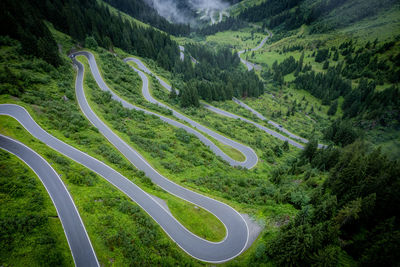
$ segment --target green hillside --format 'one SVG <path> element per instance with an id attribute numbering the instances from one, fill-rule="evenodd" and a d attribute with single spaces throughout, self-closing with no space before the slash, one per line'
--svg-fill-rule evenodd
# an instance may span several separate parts
<path id="1" fill-rule="evenodd" d="M 86 50 L 93 54 L 101 76 L 111 91 L 132 105 L 181 123 L 201 133 L 229 157 L 243 164 L 248 160 L 243 152 L 223 140 L 227 138 L 251 149 L 257 159 L 256 165 L 249 169 L 229 164 L 196 136 L 144 112 L 126 108 L 98 87 L 85 56 L 74 57 L 84 65 L 84 93 L 91 108 L 104 124 L 135 151 L 159 174 L 180 186 L 228 205 L 244 216 L 251 235 L 247 248 L 233 258 L 218 264 L 225 266 L 397 266 L 400 261 L 400 225 L 399 220 L 400 158 L 400 4 L 398 0 L 259 0 L 229 1 L 230 16 L 213 25 L 200 24 L 193 28 L 185 24 L 175 24 L 163 17 L 145 0 L 48 0 L 18 1 L 4 0 L 0 5 L 1 28 L 0 37 L 0 104 L 15 104 L 24 107 L 36 122 L 51 135 L 111 167 L 152 196 L 190 232 L 209 242 L 223 242 L 230 233 L 217 214 L 165 191 L 125 157 L 86 117 L 78 103 L 75 85 L 77 73 L 69 54 Z M 13 118 L 0 114 L 0 133 L 23 143 L 43 157 L 56 171 L 70 193 L 85 226 L 100 266 L 210 266 L 216 263 L 199 260 L 184 251 L 144 209 L 102 177 L 39 141 Z M 39 178 L 24 162 L 0 148 L 0 266 L 74 266 L 73 256 L 55 208 Z M 180 93 L 167 91 L 153 75 L 147 73 L 151 97 L 224 138 L 212 137 L 165 108 L 146 100 L 142 90 L 143 80 L 131 67 L 140 68 L 137 63 L 123 61 L 128 57 L 140 59 L 149 70 Z M 178 14 L 192 16 L 195 21 L 204 13 L 194 11 L 190 1 L 176 0 Z M 211 111 L 206 104 L 241 117 L 235 119 Z M 264 121 L 248 109 L 238 104 L 235 98 L 264 116 Z M 257 65 L 250 72 L 240 59 Z M 270 33 L 270 37 L 262 47 L 254 49 Z M 184 59 L 177 45 L 184 45 Z"/>

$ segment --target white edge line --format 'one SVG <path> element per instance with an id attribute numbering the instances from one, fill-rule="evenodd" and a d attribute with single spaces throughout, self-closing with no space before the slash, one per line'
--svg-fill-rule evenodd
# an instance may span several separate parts
<path id="1" fill-rule="evenodd" d="M 4 104 L 7 105 L 13 105 L 23 109 L 40 129 L 41 130 L 54 138 L 58 141 L 76 151 L 80 153 L 84 154 L 97 162 L 105 167 L 110 169 L 125 178 L 128 182 L 132 184 L 136 187 L 146 195 L 159 206 L 180 225 L 190 234 L 209 243 L 216 244 L 224 242 L 224 241 L 217 242 L 212 242 L 199 237 L 188 230 L 179 221 L 148 193 L 135 184 L 127 178 L 115 170 L 99 160 L 79 150 L 49 134 L 35 122 L 25 108 L 21 106 L 14 104 Z M 163 230 L 170 238 L 176 244 L 186 253 L 190 256 L 198 260 L 211 263 L 221 263 L 226 262 L 240 255 L 245 249 L 248 243 L 249 235 L 249 229 L 247 224 L 242 215 L 234 209 L 228 205 L 220 201 L 187 189 L 187 190 L 204 197 L 220 203 L 230 208 L 234 211 L 241 217 L 245 224 L 247 229 L 247 239 L 245 245 L 240 252 L 230 258 L 218 261 L 212 261 L 201 259 L 191 254 L 187 251 L 178 243 L 175 240 L 153 216 L 146 211 L 142 206 L 129 196 L 128 197 L 134 202 L 142 208 Z M 37 139 L 44 143 L 45 145 L 69 158 L 73 161 L 91 170 L 97 174 L 102 177 L 121 191 L 126 195 L 127 195 L 124 190 L 93 169 L 89 168 L 83 164 L 57 150 L 46 144 L 46 143 L 35 137 Z M 29 132 L 29 131 L 20 120 L 16 118 L 9 114 L 4 113 L 0 113 L 0 115 L 4 115 L 9 116 L 15 119 Z M 188 201 L 181 197 L 177 196 L 178 198 Z M 218 216 L 211 212 L 209 212 L 218 218 Z M 198 206 L 203 208 L 201 205 L 194 204 Z M 177 185 L 185 189 L 183 186 Z M 226 227 L 224 223 L 221 221 L 224 225 Z M 195 204 L 189 201 L 188 202 Z"/>
<path id="2" fill-rule="evenodd" d="M 0 134 L 3 137 L 26 148 L 35 154 L 40 158 L 41 158 L 44 163 L 47 164 L 57 177 L 63 186 L 72 203 L 77 214 L 88 241 L 91 247 L 93 255 L 96 260 L 98 266 L 100 266 L 95 252 L 90 239 L 88 235 L 84 224 L 82 220 L 79 212 L 68 190 L 59 175 L 47 161 L 39 154 L 26 145 L 14 139 L 4 135 Z M 53 198 L 51 194 L 46 185 L 32 166 L 25 161 L 25 160 L 14 153 L 8 150 L 7 148 L 0 146 L 0 148 L 12 154 L 16 157 L 22 161 L 34 172 L 41 182 L 45 188 L 53 203 L 53 204 L 57 211 L 57 214 L 60 215 L 59 209 L 55 203 Z M 74 254 L 70 243 L 69 236 L 65 230 L 63 221 L 59 215 L 59 217 L 70 249 L 75 265 L 77 267 Z M 5 115 L 3 114 L 0 113 L 0 115 Z"/>
<path id="3" fill-rule="evenodd" d="M 224 262 L 236 257 L 241 254 L 246 247 L 248 242 L 249 236 L 249 229 L 247 224 L 241 214 L 234 209 L 228 205 L 224 203 L 206 196 L 200 194 L 173 182 L 162 175 L 156 170 L 138 153 L 134 150 L 124 141 L 109 128 L 95 113 L 91 110 L 98 120 L 107 128 L 119 139 L 126 145 L 129 150 L 134 153 L 149 167 L 155 172 L 162 177 L 168 181 L 184 189 L 184 190 L 188 190 L 202 197 L 209 198 L 211 200 L 216 201 L 226 206 L 234 211 L 241 217 L 245 224 L 247 229 L 247 239 L 244 248 L 236 255 L 226 260 L 220 261 L 206 261 L 209 262 L 216 263 L 220 262 Z M 177 197 L 193 204 L 201 207 L 209 212 L 218 218 L 224 226 L 226 230 L 227 234 L 223 241 L 217 242 L 212 242 L 204 239 L 196 235 L 191 232 L 184 226 L 173 216 L 172 217 L 176 221 L 185 229 L 191 234 L 196 237 L 201 239 L 209 243 L 217 244 L 225 241 L 229 234 L 229 232 L 226 226 L 221 219 L 217 215 L 210 211 L 206 208 L 174 194 L 164 189 L 164 190 Z M 167 212 L 167 210 L 156 201 L 146 192 L 139 187 L 140 186 L 134 185 L 139 188 L 150 197 L 162 208 Z M 83 73 L 82 82 L 84 81 L 85 72 L 85 68 L 83 64 L 77 59 L 75 60 L 81 64 L 83 69 Z M 184 249 L 176 242 L 175 243 L 179 246 L 188 254 L 197 259 L 202 260 L 196 257 L 195 257 L 189 253 Z M 80 104 L 78 100 L 78 103 L 82 111 L 90 122 L 94 125 L 92 121 L 90 120 L 82 109 Z M 89 108 L 91 109 L 89 104 L 86 99 L 85 93 L 83 94 Z M 107 137 L 103 135 L 111 144 L 113 144 Z M 138 169 L 132 161 L 131 163 Z M 127 180 L 133 184 L 128 178 Z M 77 84 L 77 78 L 75 84 Z M 174 239 L 170 236 L 173 241 Z M 121 151 L 117 148 L 121 153 Z M 144 211 L 145 209 L 142 207 Z"/>
<path id="4" fill-rule="evenodd" d="M 243 144 L 233 140 L 218 133 L 207 127 L 200 124 L 189 118 L 188 119 L 213 132 L 217 135 L 218 135 L 222 136 L 217 138 L 212 136 L 213 138 L 218 140 L 220 142 L 231 147 L 233 146 L 228 142 L 224 140 L 224 138 L 230 141 L 246 148 L 253 152 L 257 159 L 255 163 L 247 169 L 251 169 L 254 167 L 258 164 L 259 159 L 257 155 L 253 149 Z M 149 70 L 140 60 L 134 57 L 129 57 L 123 60 L 126 62 L 128 61 L 132 61 L 136 63 L 140 67 L 136 60 L 145 66 L 144 67 L 151 73 L 147 73 L 147 71 L 142 69 L 142 71 L 137 69 L 134 67 L 130 65 L 131 68 L 137 72 L 142 72 L 145 76 L 146 74 L 145 73 L 155 76 L 155 77 L 158 81 L 163 80 Z M 246 160 L 242 162 L 241 162 L 231 159 L 239 164 L 234 165 L 236 166 L 242 166 L 242 167 L 247 163 L 248 159 L 248 158 L 245 153 L 244 153 L 237 148 L 234 148 L 238 150 L 245 156 Z M 168 106 L 167 107 L 171 110 L 179 114 L 184 117 L 186 117 L 186 116 L 182 114 Z M 168 88 L 164 86 L 164 84 L 160 82 L 161 85 L 168 90 L 170 90 Z M 153 98 L 155 101 L 159 103 L 156 99 Z M 194 127 L 198 130 L 198 128 L 192 125 Z"/>
<path id="5" fill-rule="evenodd" d="M 194 193 L 203 197 L 207 197 L 177 184 L 168 179 L 162 175 L 149 164 L 142 156 L 118 136 L 95 114 L 93 110 L 91 110 L 96 117 L 102 123 L 104 127 L 108 128 L 112 134 L 116 136 L 127 148 L 142 160 L 142 162 L 152 169 L 156 173 L 167 181 L 172 183 L 179 187 L 183 188 L 184 190 L 188 190 Z M 178 221 L 179 224 L 192 234 L 197 237 L 207 242 L 215 244 L 221 243 L 225 241 L 228 236 L 229 232 L 226 226 L 218 216 L 201 205 L 196 204 L 191 201 L 176 195 L 168 190 L 158 185 L 161 188 L 171 194 L 183 200 L 198 206 L 206 210 L 218 218 L 220 222 L 224 225 L 227 233 L 225 237 L 222 241 L 217 242 L 213 242 L 202 238 L 196 235 L 191 232 L 184 226 Z M 106 136 L 101 134 L 106 138 L 110 144 L 116 148 L 121 154 L 123 154 Z M 88 117 L 82 109 L 80 104 L 78 100 L 79 106 L 87 119 L 94 125 L 94 123 Z M 136 169 L 140 170 L 135 164 L 124 155 L 124 156 L 130 163 L 136 167 Z M 89 108 L 91 109 L 87 101 L 85 96 L 85 100 Z M 160 205 L 165 211 L 167 211 L 164 207 Z M 83 75 L 85 75 L 85 71 L 83 71 Z M 228 207 L 234 209 L 228 205 Z M 176 217 L 171 214 L 174 218 Z M 152 195 L 148 194 L 150 197 Z M 211 198 L 210 198 L 212 200 L 216 200 Z M 222 204 L 226 204 L 221 202 Z"/>

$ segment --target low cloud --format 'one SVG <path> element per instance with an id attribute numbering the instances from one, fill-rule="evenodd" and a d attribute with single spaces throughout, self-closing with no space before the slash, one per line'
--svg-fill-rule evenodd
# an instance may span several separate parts
<path id="1" fill-rule="evenodd" d="M 228 16 L 228 13 L 225 11 L 230 5 L 222 0 L 186 0 L 186 2 L 179 2 L 175 0 L 145 0 L 157 10 L 159 14 L 167 19 L 172 22 L 179 23 L 189 23 L 193 25 L 197 23 L 197 17 L 204 21 L 212 24 L 222 20 L 223 16 Z"/>

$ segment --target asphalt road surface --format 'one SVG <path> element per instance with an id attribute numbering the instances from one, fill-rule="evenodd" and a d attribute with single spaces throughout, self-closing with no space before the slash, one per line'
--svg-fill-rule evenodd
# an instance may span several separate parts
<path id="1" fill-rule="evenodd" d="M 249 71 L 253 69 L 253 68 L 260 71 L 261 67 L 244 59 L 241 58 L 241 55 L 246 52 L 246 50 L 242 50 L 238 52 L 238 57 L 239 55 L 240 61 L 244 64 L 245 64 Z M 269 31 L 267 29 L 268 34 L 260 43 L 258 46 L 250 50 L 251 51 L 256 51 L 260 49 L 267 41 L 267 40 L 273 36 L 273 34 Z"/>
<path id="2" fill-rule="evenodd" d="M 99 266 L 96 256 L 82 221 L 74 203 L 68 191 L 59 176 L 46 160 L 25 145 L 6 136 L 0 135 L 0 148 L 12 153 L 23 161 L 34 171 L 44 185 L 56 208 L 58 216 L 60 219 L 76 266 Z M 10 115 L 11 113 L 15 114 L 22 111 L 14 106 L 0 105 L 0 114 L 5 114 Z M 21 115 L 15 117 L 21 119 Z"/>
<path id="3" fill-rule="evenodd" d="M 262 115 L 258 112 L 241 101 L 235 98 L 233 98 L 233 101 L 254 114 L 259 118 L 264 121 L 278 129 L 286 134 L 290 137 L 294 139 L 296 139 L 304 143 L 308 143 L 308 140 L 292 133 L 277 123 L 267 119 Z"/>
<path id="4" fill-rule="evenodd" d="M 142 89 L 142 93 L 146 100 L 154 104 L 156 104 L 169 110 L 171 110 L 174 116 L 188 123 L 193 127 L 203 132 L 224 144 L 232 147 L 236 149 L 242 153 L 247 159 L 243 162 L 239 162 L 232 159 L 228 156 L 224 154 L 222 156 L 223 151 L 217 151 L 220 149 L 211 148 L 216 154 L 221 156 L 225 160 L 229 162 L 233 166 L 241 166 L 249 169 L 255 166 L 258 162 L 258 158 L 256 154 L 253 149 L 238 142 L 232 140 L 220 134 L 219 134 L 176 111 L 170 107 L 153 98 L 150 92 L 148 84 L 148 78 L 143 72 L 149 74 L 154 75 L 163 87 L 170 91 L 171 87 L 159 77 L 152 73 L 139 59 L 133 58 L 127 58 L 124 62 L 132 61 L 136 63 L 140 69 L 139 70 L 131 66 L 133 70 L 137 72 L 141 78 L 143 82 Z M 207 140 L 203 140 L 204 136 L 198 136 L 204 144 Z"/>
<path id="5" fill-rule="evenodd" d="M 226 204 L 194 192 L 170 181 L 159 173 L 138 153 L 120 138 L 98 118 L 89 105 L 85 97 L 83 89 L 84 66 L 73 57 L 74 64 L 77 66 L 78 73 L 75 86 L 78 103 L 83 113 L 88 119 L 108 140 L 112 144 L 134 165 L 141 170 L 156 184 L 166 191 L 193 204 L 203 208 L 216 216 L 225 225 L 227 233 L 225 239 L 221 242 L 216 243 L 205 240 L 193 234 L 185 228 L 167 211 L 150 196 L 128 180 L 114 171 L 113 176 L 101 175 L 129 196 L 145 210 L 181 248 L 193 257 L 203 261 L 218 263 L 232 259 L 241 253 L 244 249 L 248 241 L 248 227 L 242 216 L 235 210 Z M 96 78 L 96 72 L 91 71 L 97 81 L 102 80 L 100 75 Z"/>
<path id="6" fill-rule="evenodd" d="M 85 56 L 88 60 L 91 71 L 100 89 L 111 93 L 113 99 L 121 103 L 125 108 L 138 110 L 158 117 L 165 122 L 172 125 L 183 129 L 196 136 L 218 156 L 229 163 L 232 166 L 239 166 L 250 169 L 256 165 L 258 161 L 258 158 L 254 150 L 249 147 L 225 137 L 207 128 L 179 113 L 167 106 L 159 102 L 152 97 L 149 90 L 149 82 L 147 76 L 141 71 L 132 67 L 139 75 L 142 80 L 142 93 L 146 100 L 152 103 L 157 104 L 170 110 L 171 110 L 174 116 L 190 124 L 193 128 L 172 119 L 151 111 L 135 106 L 121 98 L 106 85 L 99 71 L 94 55 L 92 53 L 85 51 L 73 53 L 72 57 L 80 55 Z M 244 162 L 237 161 L 225 154 L 222 150 L 203 134 L 198 131 L 199 130 L 214 138 L 222 143 L 235 148 L 241 152 L 246 158 Z M 162 85 L 170 88 L 169 85 L 157 77 Z M 138 59 L 138 61 L 141 65 L 149 71 Z M 127 61 L 131 60 L 131 58 L 124 60 Z"/>
<path id="7" fill-rule="evenodd" d="M 204 104 L 205 108 L 213 112 L 221 115 L 227 117 L 234 119 L 238 119 L 246 122 L 252 124 L 258 128 L 271 135 L 283 141 L 288 141 L 288 143 L 298 148 L 302 149 L 305 147 L 304 146 L 289 138 L 266 127 L 259 124 L 248 119 L 242 117 L 220 109 L 215 107 L 208 104 Z"/>

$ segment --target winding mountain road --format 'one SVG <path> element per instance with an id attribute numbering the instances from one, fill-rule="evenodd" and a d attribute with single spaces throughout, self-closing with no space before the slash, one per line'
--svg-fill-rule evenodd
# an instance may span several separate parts
<path id="1" fill-rule="evenodd" d="M 152 97 L 149 88 L 149 82 L 147 76 L 141 71 L 131 66 L 139 75 L 142 80 L 142 93 L 146 100 L 152 103 L 157 104 L 172 111 L 174 116 L 190 124 L 193 128 L 167 117 L 136 106 L 126 101 L 120 97 L 106 85 L 100 73 L 94 56 L 91 52 L 84 51 L 73 53 L 73 56 L 85 56 L 88 60 L 91 71 L 96 82 L 101 90 L 111 93 L 113 99 L 121 103 L 125 108 L 138 110 L 148 114 L 156 116 L 165 122 L 176 127 L 181 128 L 190 133 L 196 136 L 217 155 L 227 162 L 232 166 L 239 166 L 250 169 L 254 167 L 258 162 L 258 158 L 254 150 L 249 147 L 225 137 L 207 128 L 165 105 L 159 102 Z M 199 130 L 214 138 L 224 144 L 233 147 L 242 153 L 246 158 L 244 162 L 237 161 L 225 154 L 222 150 L 203 134 L 198 131 Z M 138 65 L 149 71 L 140 60 L 129 58 L 124 60 L 126 62 L 132 60 L 138 63 Z M 162 85 L 171 88 L 171 87 L 159 78 L 157 77 Z"/>
<path id="2" fill-rule="evenodd" d="M 246 247 L 248 240 L 249 232 L 247 224 L 241 215 L 235 210 L 226 204 L 194 192 L 179 185 L 169 180 L 156 171 L 145 159 L 118 136 L 95 114 L 88 103 L 83 90 L 84 67 L 82 63 L 73 58 L 73 62 L 77 67 L 78 73 L 75 86 L 78 103 L 83 113 L 94 126 L 134 165 L 141 170 L 156 184 L 166 191 L 178 197 L 205 209 L 216 216 L 225 225 L 227 234 L 224 240 L 220 242 L 211 242 L 203 239 L 193 234 L 183 226 L 167 211 L 160 205 L 149 195 L 125 178 L 108 167 L 108 172 L 113 171 L 111 177 L 104 174 L 102 176 L 116 186 L 144 209 L 164 230 L 179 246 L 191 256 L 203 261 L 217 263 L 229 260 L 240 254 Z M 92 73 L 99 85 L 103 90 L 106 85 L 102 79 L 98 71 L 97 66 L 92 64 L 91 67 Z M 73 55 L 78 55 L 82 52 L 80 52 Z M 94 171 L 97 172 L 95 167 Z"/>
<path id="3" fill-rule="evenodd" d="M 187 131 L 192 133 L 199 137 L 200 140 L 208 146 L 218 155 L 219 155 L 233 166 L 241 166 L 250 169 L 256 165 L 259 159 L 253 149 L 240 143 L 230 139 L 222 135 L 215 132 L 180 113 L 168 106 L 155 99 L 151 94 L 149 88 L 149 82 L 147 76 L 143 72 L 149 74 L 154 75 L 161 85 L 169 91 L 171 90 L 171 86 L 170 86 L 159 77 L 153 74 L 139 59 L 135 58 L 126 58 L 124 62 L 132 61 L 136 63 L 140 70 L 132 66 L 130 67 L 138 73 L 141 78 L 143 83 L 142 88 L 142 93 L 145 99 L 151 103 L 156 104 L 169 110 L 172 111 L 173 115 L 178 118 L 188 123 L 193 127 L 203 132 L 212 137 L 218 141 L 224 144 L 232 147 L 236 149 L 242 153 L 247 159 L 243 162 L 239 162 L 232 159 L 221 151 L 219 148 L 214 145 L 212 146 L 209 142 L 213 143 L 197 131 L 193 130 L 192 128 L 188 127 Z M 173 121 L 172 125 L 179 127 L 175 121 Z"/>
<path id="4" fill-rule="evenodd" d="M 151 167 L 140 155 L 120 139 L 94 114 L 84 97 L 83 90 L 83 65 L 76 61 L 79 70 L 76 83 L 78 101 L 85 114 L 88 118 L 110 142 L 126 155 L 133 164 L 143 171 L 158 185 L 165 190 L 175 195 L 207 210 L 216 216 L 225 225 L 227 234 L 224 240 L 216 243 L 205 240 L 193 234 L 182 225 L 163 207 L 151 196 L 129 180 L 113 169 L 100 161 L 72 147 L 49 134 L 37 124 L 23 107 L 12 104 L 0 104 L 0 114 L 10 116 L 18 120 L 25 129 L 36 138 L 58 152 L 95 172 L 119 189 L 144 209 L 181 248 L 193 257 L 203 261 L 217 263 L 227 261 L 240 254 L 247 245 L 249 232 L 248 227 L 242 216 L 228 205 L 199 194 L 182 187 L 168 180 Z M 92 266 L 93 261 L 88 249 L 84 247 L 84 236 L 81 232 L 76 240 L 69 243 L 74 256 L 81 254 L 81 258 L 75 262 L 79 266 Z M 9 139 L 3 137 L 0 141 L 2 147 L 15 153 L 20 153 L 20 157 L 28 162 L 31 158 L 33 169 L 38 163 L 39 169 L 45 167 L 46 163 L 42 163 L 28 150 L 14 149 L 4 141 Z M 82 225 L 80 219 L 72 216 L 74 212 L 69 209 L 67 217 L 71 216 L 68 221 L 73 233 L 78 232 Z M 58 211 L 71 200 L 66 201 L 65 197 L 60 203 L 53 200 Z M 44 169 L 44 172 L 36 172 L 44 180 L 51 171 Z M 57 187 L 54 192 L 57 195 L 62 195 L 65 188 Z"/>
<path id="5" fill-rule="evenodd" d="M 250 71 L 253 69 L 260 70 L 261 68 L 261 67 L 244 59 L 241 58 L 241 55 L 245 53 L 248 50 L 242 50 L 238 52 L 238 57 L 239 55 L 240 61 L 244 64 L 245 64 L 249 71 Z M 256 51 L 262 48 L 264 45 L 268 40 L 270 38 L 273 36 L 272 32 L 271 32 L 267 30 L 268 35 L 262 40 L 258 46 L 250 50 L 251 51 Z"/>
<path id="6" fill-rule="evenodd" d="M 46 160 L 27 146 L 6 136 L 0 134 L 0 148 L 13 154 L 19 158 L 33 170 L 39 178 L 45 187 L 57 211 L 58 216 L 60 219 L 76 266 L 99 266 L 96 256 L 83 223 L 75 205 L 67 189 L 59 176 Z M 0 115 L 9 115 L 14 114 L 16 119 L 23 119 L 23 110 L 16 108 L 18 106 L 6 105 L 0 105 Z"/>
<path id="7" fill-rule="evenodd" d="M 302 137 L 296 135 L 287 130 L 277 123 L 266 118 L 258 112 L 241 101 L 239 99 L 233 98 L 232 100 L 239 105 L 253 113 L 255 115 L 262 120 L 273 126 L 286 134 L 290 137 L 294 139 L 296 139 L 304 143 L 308 143 L 308 140 Z M 258 46 L 250 50 L 251 51 L 256 51 L 260 49 L 264 46 L 268 39 L 272 37 L 273 36 L 272 32 L 271 32 L 267 30 L 268 34 L 260 43 Z M 249 71 L 253 69 L 256 64 L 252 63 L 241 58 L 240 55 L 246 52 L 246 50 L 243 50 L 238 52 L 239 57 L 242 63 L 246 65 Z M 256 123 L 251 121 L 232 114 L 228 112 L 224 112 L 226 116 L 227 115 L 230 114 L 246 121 L 250 123 L 263 130 L 264 127 Z M 323 148 L 327 146 L 322 144 L 317 144 L 319 148 Z M 285 140 L 278 137 L 280 139 L 285 141 Z M 269 133 L 271 132 L 269 131 L 265 131 Z"/>
<path id="8" fill-rule="evenodd" d="M 211 130 L 188 118 L 168 106 L 153 98 L 147 86 L 143 86 L 142 92 L 145 98 L 150 102 L 159 105 L 172 111 L 175 116 L 191 124 L 191 125 L 215 138 L 223 143 L 228 144 L 237 149 L 247 156 L 248 155 L 248 147 L 244 146 L 221 135 L 212 131 Z M 252 124 L 258 128 L 275 137 L 283 141 L 288 141 L 292 145 L 303 150 L 304 146 L 283 135 L 276 132 L 268 128 L 245 118 L 217 108 L 208 104 L 204 104 L 205 108 L 213 112 L 223 116 L 235 119 L 239 119 Z M 135 62 L 140 69 L 146 73 L 155 76 L 162 86 L 169 91 L 171 91 L 171 86 L 169 85 L 159 77 L 150 71 L 139 59 L 135 58 L 126 58 L 125 62 L 131 61 Z M 131 66 L 141 76 L 142 80 L 148 82 L 146 76 L 142 74 L 139 70 Z M 293 133 L 291 137 L 297 137 Z M 284 130 L 282 127 L 278 129 Z"/>
<path id="9" fill-rule="evenodd" d="M 304 146 L 289 138 L 266 127 L 250 120 L 245 118 L 226 111 L 215 107 L 208 104 L 204 104 L 204 107 L 209 110 L 220 115 L 234 119 L 238 119 L 246 122 L 252 124 L 261 130 L 283 141 L 288 141 L 288 143 L 300 149 L 304 149 Z"/>

